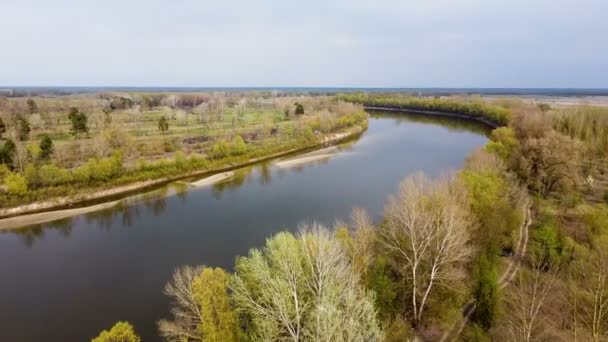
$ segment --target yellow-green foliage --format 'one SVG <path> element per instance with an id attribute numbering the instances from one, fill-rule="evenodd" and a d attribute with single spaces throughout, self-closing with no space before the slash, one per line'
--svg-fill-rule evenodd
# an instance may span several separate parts
<path id="1" fill-rule="evenodd" d="M 229 276 L 222 268 L 214 268 L 205 267 L 202 271 L 193 281 L 194 298 L 202 309 L 198 330 L 203 341 L 216 342 L 224 342 L 237 341 L 239 336 L 239 327 L 236 314 L 232 307 L 228 291 Z"/>
<path id="2" fill-rule="evenodd" d="M 216 159 L 220 159 L 229 156 L 230 152 L 230 148 L 229 144 L 225 141 L 221 140 L 214 145 L 211 154 L 211 156 Z"/>
<path id="3" fill-rule="evenodd" d="M 510 121 L 511 114 L 510 110 L 498 106 L 476 101 L 457 101 L 449 99 L 431 98 L 427 98 L 397 95 L 393 94 L 389 95 L 381 94 L 369 94 L 359 93 L 357 94 L 346 94 L 339 96 L 340 100 L 352 102 L 370 106 L 398 108 L 402 109 L 430 111 L 452 113 L 458 113 L 475 117 L 483 117 L 500 124 L 506 124 Z"/>
<path id="4" fill-rule="evenodd" d="M 244 154 L 247 150 L 247 145 L 244 141 L 242 137 L 240 135 L 236 135 L 238 136 L 235 136 L 230 147 L 230 149 L 231 155 L 235 156 Z"/>
<path id="5" fill-rule="evenodd" d="M 141 342 L 141 340 L 136 334 L 131 324 L 127 322 L 117 322 L 109 331 L 107 330 L 102 331 L 98 337 L 94 338 L 91 342 Z"/>
<path id="6" fill-rule="evenodd" d="M 0 164 L 0 182 L 1 184 L 4 180 L 6 176 L 10 174 L 10 170 L 8 168 L 5 164 Z"/>
<path id="7" fill-rule="evenodd" d="M 511 231 L 518 226 L 521 221 L 521 214 L 519 208 L 514 208 L 509 197 L 510 186 L 500 173 L 495 170 L 490 169 L 480 170 L 473 170 L 465 169 L 459 174 L 467 188 L 472 212 L 477 218 L 480 224 L 480 231 L 478 235 L 483 244 L 489 244 L 500 249 L 511 247 Z"/>
<path id="8" fill-rule="evenodd" d="M 11 173 L 5 177 L 4 182 L 8 193 L 14 195 L 22 195 L 26 193 L 28 188 L 27 187 L 27 182 L 24 176 L 15 173 Z"/>
<path id="9" fill-rule="evenodd" d="M 518 143 L 516 135 L 514 131 L 511 127 L 501 127 L 493 130 L 490 137 L 491 141 L 487 142 L 486 149 L 490 152 L 495 153 L 503 159 L 505 160 L 509 158 L 512 154 Z"/>

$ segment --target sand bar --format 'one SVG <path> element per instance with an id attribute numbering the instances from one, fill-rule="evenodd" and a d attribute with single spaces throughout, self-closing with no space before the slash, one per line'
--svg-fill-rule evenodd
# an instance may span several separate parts
<path id="1" fill-rule="evenodd" d="M 223 181 L 233 177 L 235 173 L 232 171 L 228 171 L 230 172 L 224 172 L 208 177 L 202 179 L 191 183 L 190 184 L 196 187 L 201 187 L 211 185 L 221 181 Z"/>
<path id="2" fill-rule="evenodd" d="M 91 212 L 98 211 L 110 208 L 121 202 L 119 201 L 114 201 L 105 203 L 79 208 L 58 210 L 13 217 L 2 219 L 0 219 L 0 230 L 7 229 L 12 229 L 12 228 L 38 224 L 62 219 Z"/>

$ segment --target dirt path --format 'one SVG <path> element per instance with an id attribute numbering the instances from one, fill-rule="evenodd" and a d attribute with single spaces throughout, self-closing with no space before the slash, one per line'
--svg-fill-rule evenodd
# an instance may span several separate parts
<path id="1" fill-rule="evenodd" d="M 525 211 L 525 216 L 524 221 L 520 227 L 519 237 L 515 252 L 509 259 L 507 267 L 503 272 L 498 282 L 500 290 L 506 288 L 515 277 L 521 265 L 526 254 L 529 236 L 529 228 L 532 222 L 531 215 L 531 206 L 526 204 Z M 442 342 L 449 341 L 456 341 L 468 323 L 472 315 L 476 309 L 476 302 L 472 300 L 463 306 L 463 319 L 458 325 L 454 324 L 450 330 L 446 331 L 439 341 Z"/>

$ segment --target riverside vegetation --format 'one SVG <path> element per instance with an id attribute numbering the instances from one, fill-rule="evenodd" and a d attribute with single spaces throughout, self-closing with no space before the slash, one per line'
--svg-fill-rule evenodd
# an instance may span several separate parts
<path id="1" fill-rule="evenodd" d="M 374 224 L 363 210 L 355 209 L 350 220 L 327 228 L 314 224 L 303 226 L 298 234 L 284 232 L 268 238 L 265 246 L 238 258 L 233 272 L 206 266 L 184 266 L 177 269 L 164 290 L 173 303 L 170 316 L 158 322 L 159 332 L 167 341 L 318 341 L 390 341 L 425 340 L 602 341 L 608 339 L 608 192 L 608 109 L 596 107 L 554 107 L 511 99 L 485 101 L 476 97 L 440 99 L 390 95 L 353 94 L 339 98 L 374 105 L 448 112 L 487 117 L 504 125 L 492 131 L 486 147 L 471 154 L 462 170 L 432 180 L 421 173 L 407 177 L 386 204 L 383 219 Z M 139 341 L 134 328 L 124 321 L 101 333 L 94 341 Z M 213 161 L 213 147 L 208 147 L 207 162 Z M 291 98 L 287 104 L 295 112 L 298 107 Z M 310 105 L 299 99 L 306 113 Z M 236 140 L 229 145 L 242 145 Z"/>
<path id="2" fill-rule="evenodd" d="M 252 159 L 320 144 L 330 134 L 366 126 L 366 115 L 359 106 L 334 100 L 325 96 L 292 96 L 259 92 L 255 93 L 207 93 L 175 94 L 113 93 L 23 98 L 0 98 L 0 183 L 4 184 L 0 189 L 0 207 L 6 208 L 44 200 L 91 192 L 137 182 L 197 173 L 240 164 Z"/>

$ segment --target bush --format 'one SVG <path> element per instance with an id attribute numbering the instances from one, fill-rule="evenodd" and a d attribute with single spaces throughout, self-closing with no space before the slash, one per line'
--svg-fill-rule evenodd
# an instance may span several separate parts
<path id="1" fill-rule="evenodd" d="M 230 153 L 230 147 L 225 141 L 221 140 L 214 145 L 211 154 L 212 158 L 217 159 L 219 159 L 227 157 Z"/>
<path id="2" fill-rule="evenodd" d="M 26 193 L 28 188 L 27 187 L 27 182 L 24 176 L 15 173 L 11 173 L 4 179 L 4 183 L 9 194 L 16 195 L 22 195 Z"/>
<path id="3" fill-rule="evenodd" d="M 607 190 L 604 194 L 603 198 L 605 203 L 608 204 L 608 192 Z"/>
<path id="4" fill-rule="evenodd" d="M 247 150 L 247 145 L 244 141 L 242 137 L 238 134 L 233 140 L 230 148 L 231 154 L 231 155 L 235 156 L 244 154 Z"/>
<path id="5" fill-rule="evenodd" d="M 39 181 L 42 186 L 52 186 L 60 184 L 67 183 L 70 181 L 70 175 L 69 171 L 51 164 L 51 165 L 42 165 L 38 171 L 38 177 Z"/>
<path id="6" fill-rule="evenodd" d="M 5 164 L 0 164 L 0 183 L 3 183 L 5 178 L 10 174 L 10 170 L 8 168 Z"/>

